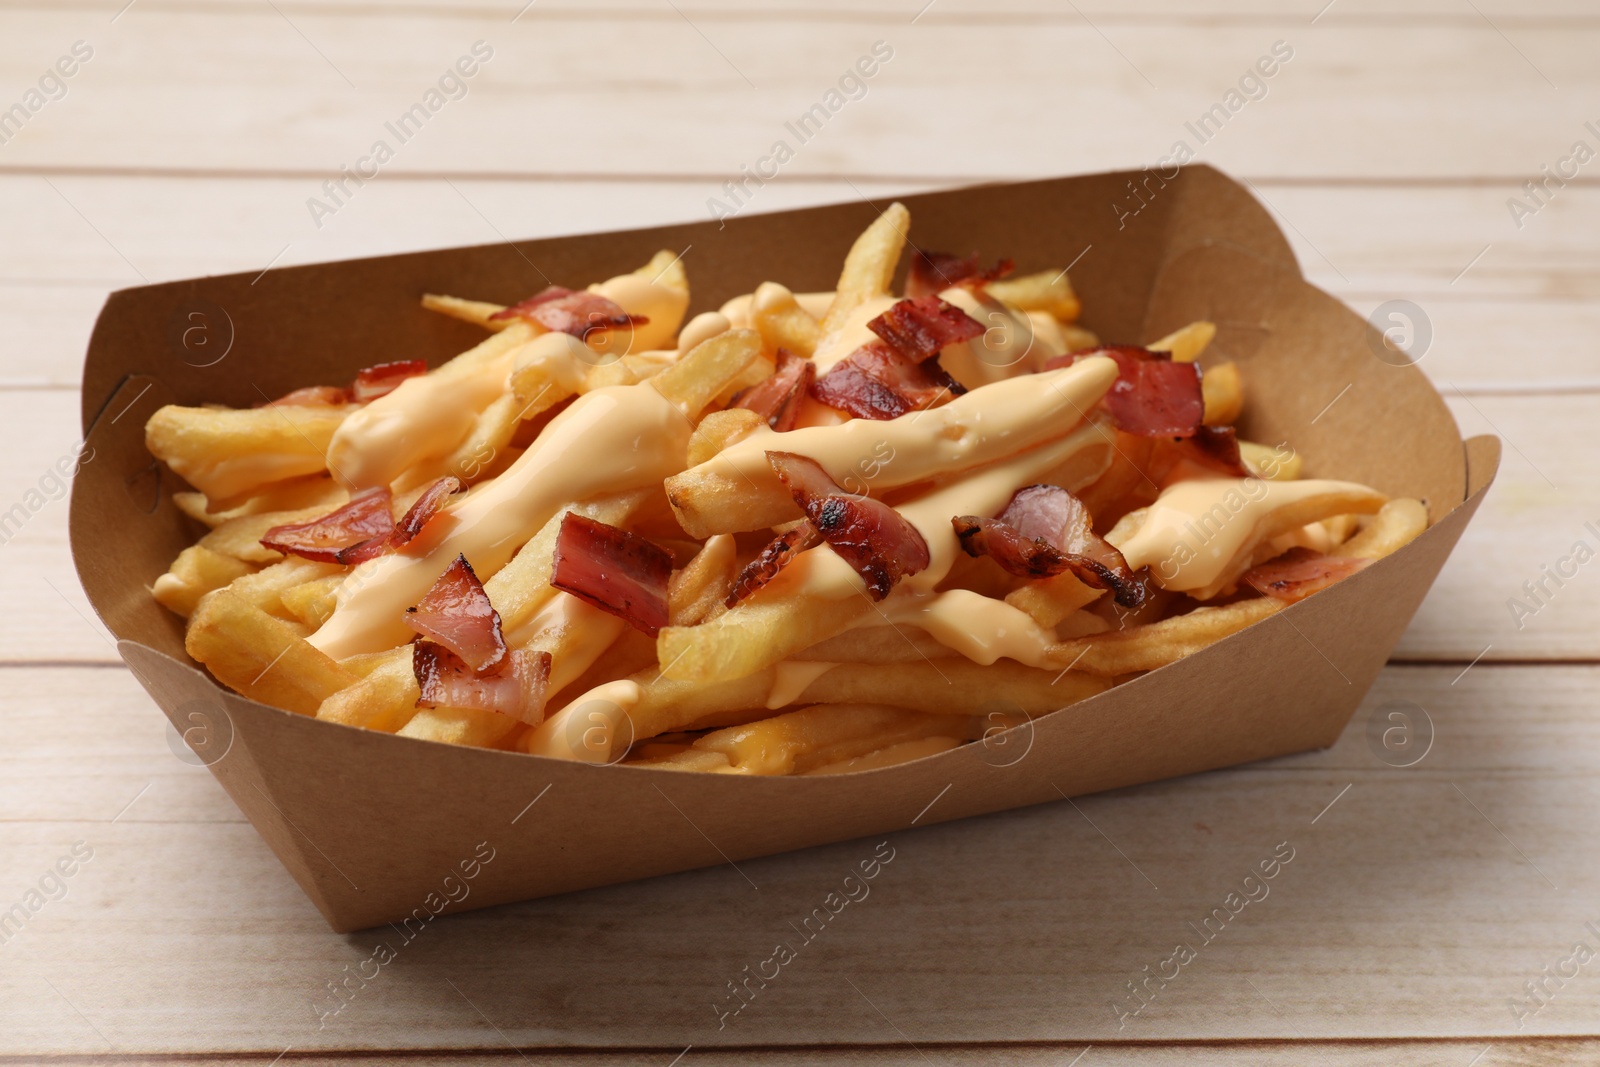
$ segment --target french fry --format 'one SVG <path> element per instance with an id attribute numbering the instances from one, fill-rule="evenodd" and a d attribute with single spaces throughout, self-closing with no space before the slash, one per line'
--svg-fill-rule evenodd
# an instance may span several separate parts
<path id="1" fill-rule="evenodd" d="M 305 582 L 281 593 L 279 598 L 285 610 L 314 632 L 333 612 L 336 606 L 336 593 L 345 578 L 345 574 L 335 574 Z"/>
<path id="2" fill-rule="evenodd" d="M 698 626 L 667 626 L 658 635 L 657 656 L 669 678 L 705 682 L 728 680 L 756 672 L 845 630 L 873 609 L 864 594 L 838 599 L 781 595 L 764 597 L 765 589 L 713 619 Z"/>
<path id="3" fill-rule="evenodd" d="M 1204 408 L 1203 420 L 1206 426 L 1222 426 L 1234 424 L 1242 411 L 1243 401 L 1242 380 L 1236 364 L 1230 361 L 1206 368 L 1202 377 L 1202 389 Z"/>
<path id="4" fill-rule="evenodd" d="M 1281 445 L 1276 448 L 1250 441 L 1240 440 L 1239 445 L 1242 459 L 1249 468 L 1259 476 L 1270 480 L 1289 481 L 1297 480 L 1301 474 L 1303 461 L 1299 454 L 1285 445 Z"/>
<path id="5" fill-rule="evenodd" d="M 1029 582 L 1005 596 L 1005 602 L 1027 613 L 1043 628 L 1051 630 L 1068 617 L 1101 597 L 1105 591 L 1088 586 L 1069 571 L 1054 576 Z"/>
<path id="6" fill-rule="evenodd" d="M 624 761 L 629 766 L 651 767 L 657 769 L 709 773 L 732 773 L 732 767 L 726 755 L 720 752 L 705 751 L 685 745 L 676 747 L 674 752 L 654 752 L 650 755 L 636 760 L 632 759 Z"/>
<path id="7" fill-rule="evenodd" d="M 185 618 L 191 615 L 203 596 L 253 572 L 256 568 L 232 556 L 217 552 L 199 543 L 183 550 L 174 561 L 168 572 L 157 579 L 152 588 L 153 597 L 166 608 Z"/>
<path id="8" fill-rule="evenodd" d="M 893 275 L 906 242 L 911 219 L 909 211 L 900 202 L 894 202 L 859 235 L 846 257 L 836 288 L 834 298 L 821 322 L 821 333 L 827 334 L 839 329 L 856 309 L 869 300 L 889 294 Z"/>
<path id="9" fill-rule="evenodd" d="M 173 494 L 174 504 L 187 516 L 207 526 L 215 528 L 233 519 L 264 513 L 320 509 L 323 514 L 341 505 L 348 500 L 348 492 L 325 473 L 268 484 L 232 508 L 218 509 L 202 492 L 180 491 Z"/>
<path id="10" fill-rule="evenodd" d="M 965 735 L 969 725 L 969 715 L 933 715 L 880 705 L 836 704 L 813 706 L 767 718 L 753 724 L 716 730 L 694 742 L 692 748 L 725 754 L 736 773 L 769 775 L 798 773 L 861 756 L 895 744 L 936 736 L 953 737 Z"/>
<path id="11" fill-rule="evenodd" d="M 911 626 L 882 625 L 857 627 L 821 641 L 794 654 L 793 660 L 810 662 L 852 662 L 873 663 L 920 662 L 951 657 L 959 654 L 929 636 L 923 629 Z"/>
<path id="12" fill-rule="evenodd" d="M 985 287 L 987 294 L 1018 310 L 1047 312 L 1063 325 L 1074 322 L 1081 312 L 1081 302 L 1074 292 L 1065 270 L 1047 270 L 1032 274 L 1021 275 L 989 282 Z"/>
<path id="13" fill-rule="evenodd" d="M 1352 558 L 1375 559 L 1389 555 L 1421 534 L 1427 528 L 1427 510 L 1420 501 L 1408 498 L 1394 498 L 1385 503 L 1367 525 L 1334 551 L 1338 555 Z"/>
<path id="14" fill-rule="evenodd" d="M 198 544 L 218 553 L 249 563 L 263 564 L 275 562 L 283 558 L 282 554 L 261 544 L 261 540 L 269 529 L 279 525 L 306 522 L 320 517 L 342 504 L 343 500 L 331 506 L 318 505 L 295 510 L 244 515 L 223 522 L 202 537 Z"/>
<path id="15" fill-rule="evenodd" d="M 696 466 L 709 460 L 729 445 L 764 425 L 764 420 L 755 411 L 739 408 L 709 412 L 698 424 L 688 443 L 688 464 Z"/>
<path id="16" fill-rule="evenodd" d="M 416 701 L 420 698 L 420 689 L 414 674 L 412 646 L 406 645 L 374 655 L 380 659 L 376 666 L 370 666 L 359 680 L 326 697 L 316 711 L 317 718 L 394 734 L 417 713 Z"/>
<path id="17" fill-rule="evenodd" d="M 1061 331 L 1062 341 L 1065 351 L 1070 352 L 1099 346 L 1100 342 L 1098 335 L 1094 332 L 1075 323 L 1062 324 Z"/>
<path id="18" fill-rule="evenodd" d="M 1196 608 L 1192 611 L 1156 622 L 1061 643 L 1051 648 L 1052 659 L 1075 670 L 1109 678 L 1122 675 L 1153 670 L 1188 656 L 1271 615 L 1283 607 L 1282 602 L 1266 597 L 1239 601 L 1224 606 Z"/>
<path id="19" fill-rule="evenodd" d="M 235 586 L 257 576 L 245 576 L 230 586 L 205 595 L 199 602 L 189 622 L 185 640 L 186 650 L 219 680 L 246 697 L 306 715 L 314 715 L 325 699 L 358 680 L 306 641 L 297 626 L 267 613 L 233 590 Z"/>
<path id="20" fill-rule="evenodd" d="M 253 573 L 240 577 L 226 587 L 230 593 L 251 605 L 300 626 L 299 620 L 284 605 L 282 596 L 306 583 L 342 574 L 342 568 L 335 564 L 324 563 L 289 557 Z"/>
<path id="21" fill-rule="evenodd" d="M 849 457 L 845 464 L 833 459 L 829 474 L 849 491 L 860 492 L 863 482 L 876 494 L 994 462 L 1044 442 L 1071 438 L 1074 444 L 1062 461 L 1085 451 L 1107 447 L 1106 435 L 1095 422 L 1083 422 L 1085 415 L 1116 376 L 1111 361 L 1095 361 L 1047 372 L 999 381 L 935 408 L 884 421 L 855 419 L 837 425 L 802 428 L 780 434 L 757 425 L 705 461 L 664 481 L 668 497 L 683 529 L 693 538 L 774 526 L 800 517 L 800 510 L 766 461 L 766 450 L 792 451 L 803 455 Z M 1018 415 L 1018 432 L 1003 436 L 974 432 L 991 403 Z"/>
<path id="22" fill-rule="evenodd" d="M 851 773 L 897 765 L 936 754 L 960 746 L 964 739 L 951 736 L 933 736 L 889 745 L 864 755 L 819 766 L 798 773 L 810 775 L 825 775 Z"/>
<path id="23" fill-rule="evenodd" d="M 778 283 L 766 282 L 756 289 L 751 304 L 751 316 L 754 327 L 761 336 L 764 347 L 773 352 L 780 348 L 808 358 L 813 354 L 821 337 L 821 323 L 798 303 L 792 291 Z"/>
<path id="24" fill-rule="evenodd" d="M 497 332 L 511 325 L 514 320 L 503 320 L 491 321 L 491 316 L 503 310 L 505 306 L 488 302 L 468 300 L 452 296 L 435 294 L 424 294 L 420 301 L 423 308 L 478 325 L 486 329 Z"/>
<path id="25" fill-rule="evenodd" d="M 633 273 L 654 283 L 674 290 L 687 296 L 690 291 L 687 273 L 681 254 L 668 250 L 661 250 L 654 254 L 650 261 Z"/>
<path id="26" fill-rule="evenodd" d="M 733 535 L 716 535 L 709 539 L 684 568 L 674 573 L 668 588 L 669 620 L 673 626 L 695 626 L 710 620 L 725 611 L 724 601 L 737 574 L 737 548 Z"/>
<path id="27" fill-rule="evenodd" d="M 752 363 L 761 357 L 760 336 L 754 330 L 730 330 L 701 343 L 670 367 L 651 379 L 651 384 L 692 420 Z"/>
<path id="28" fill-rule="evenodd" d="M 335 431 L 347 416 L 350 406 L 291 405 L 229 410 L 168 405 L 158 410 L 146 424 L 146 443 L 150 453 L 212 500 L 234 497 L 281 480 L 319 473 L 327 469 L 326 451 Z"/>
<path id="29" fill-rule="evenodd" d="M 1173 362 L 1195 362 L 1213 340 L 1217 331 L 1215 324 L 1207 321 L 1195 321 L 1144 347 L 1154 351 L 1170 352 Z"/>

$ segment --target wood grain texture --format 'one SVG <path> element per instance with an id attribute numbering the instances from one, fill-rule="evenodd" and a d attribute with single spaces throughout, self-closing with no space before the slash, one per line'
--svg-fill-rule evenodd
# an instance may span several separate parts
<path id="1" fill-rule="evenodd" d="M 1207 0 L 773 2 L 538 0 L 451 1 L 0 1 L 0 111 L 78 39 L 96 54 L 0 153 L 0 513 L 22 503 L 27 518 L 0 543 L 0 593 L 10 605 L 0 672 L 0 910 L 23 898 L 79 840 L 94 854 L 0 951 L 0 1063 L 72 1063 L 677 1063 L 824 1063 L 1508 1065 L 1593 1062 L 1600 998 L 1591 963 L 1519 1019 L 1510 1006 L 1581 938 L 1600 948 L 1600 868 L 1587 844 L 1597 793 L 1600 579 L 1588 564 L 1558 586 L 1545 575 L 1581 540 L 1600 548 L 1600 473 L 1587 442 L 1600 384 L 1591 342 L 1600 330 L 1600 172 L 1587 169 L 1518 225 L 1507 202 L 1596 123 L 1598 14 L 1587 0 Z M 743 865 L 759 892 L 725 867 L 446 919 L 417 938 L 331 935 L 256 835 L 121 666 L 78 589 L 66 551 L 66 508 L 48 474 L 77 441 L 75 385 L 93 317 L 107 291 L 151 281 L 422 248 L 693 220 L 877 39 L 896 55 L 748 204 L 751 211 L 1155 162 L 1180 139 L 1247 181 L 1277 214 L 1309 278 L 1368 315 L 1398 314 L 1429 337 L 1422 361 L 1466 433 L 1497 432 L 1507 442 L 1500 479 L 1350 729 L 1326 751 L 894 836 L 895 862 L 778 978 L 719 1030 L 728 982 L 771 953 L 871 842 L 849 842 Z M 388 165 L 318 227 L 305 203 L 479 37 L 496 56 Z M 1282 841 L 1296 858 L 1135 1017 L 1127 983 L 1154 969 Z M 1279 38 L 1296 56 L 1205 145 L 1186 128 Z M 340 1013 L 321 1021 L 313 1004 L 387 937 L 399 953 Z M 1426 753 L 1413 767 L 1391 746 L 1408 736 Z"/>
<path id="2" fill-rule="evenodd" d="M 80 839 L 95 855 L 1 952 L 0 1027 L 12 1052 L 276 1051 L 386 1047 L 503 1048 L 613 1047 L 866 1045 L 1040 1042 L 1061 1049 L 1092 1042 L 1419 1037 L 1485 1043 L 1589 1032 L 1600 995 L 1587 970 L 1518 1024 L 1506 1002 L 1591 932 L 1600 864 L 1572 833 L 1599 799 L 1592 771 L 1600 736 L 1589 707 L 1600 672 L 1590 667 L 1479 667 L 1460 677 L 1457 667 L 1390 667 L 1337 745 L 1323 752 L 894 835 L 894 856 L 862 899 L 807 944 L 792 930 L 874 843 L 848 842 L 740 865 L 759 890 L 725 867 L 444 919 L 409 942 L 388 930 L 333 937 L 204 770 L 181 763 L 167 746 L 165 722 L 124 670 L 6 670 L 5 715 L 12 738 L 0 777 L 0 849 L 8 903 Z M 720 1030 L 714 1004 L 781 939 L 799 945 L 798 958 Z M 1267 890 L 1205 943 L 1193 930 L 1285 841 L 1294 852 Z M 1368 726 L 1406 709 L 1422 740 L 1425 710 L 1432 742 L 1415 766 L 1395 768 L 1379 760 Z M 1110 1005 L 1183 941 L 1199 955 L 1123 1027 Z M 325 1021 L 313 1005 L 382 941 L 398 956 Z M 62 729 L 60 707 L 75 708 L 73 729 Z"/>

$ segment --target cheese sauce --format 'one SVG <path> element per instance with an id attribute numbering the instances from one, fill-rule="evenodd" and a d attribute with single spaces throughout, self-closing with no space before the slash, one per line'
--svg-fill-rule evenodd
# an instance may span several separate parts
<path id="1" fill-rule="evenodd" d="M 1113 531 L 1114 543 L 1134 570 L 1149 566 L 1153 579 L 1165 589 L 1183 591 L 1204 589 L 1232 576 L 1226 573 L 1234 561 L 1256 541 L 1262 522 L 1276 510 L 1324 493 L 1352 493 L 1378 501 L 1383 498 L 1366 487 L 1354 483 L 1326 480 L 1275 481 L 1255 478 L 1212 478 L 1179 482 L 1166 488 L 1149 508 L 1141 526 L 1128 537 Z"/>
<path id="2" fill-rule="evenodd" d="M 758 486 L 778 484 L 765 456 L 767 450 L 788 451 L 815 459 L 849 492 L 861 492 L 917 483 L 946 473 L 992 462 L 1048 439 L 1061 436 L 1076 427 L 1110 387 L 1118 372 L 1115 362 L 1106 357 L 1094 357 L 1039 376 L 1006 380 L 964 395 L 943 406 L 885 421 L 854 419 L 835 425 L 802 428 L 779 434 L 762 425 L 698 467 L 699 471 Z"/>
<path id="3" fill-rule="evenodd" d="M 427 533 L 402 550 L 359 565 L 340 586 L 336 610 L 309 641 L 335 659 L 396 646 L 410 638 L 403 620 L 405 609 L 417 603 L 457 554 L 465 554 L 482 580 L 492 575 L 565 504 L 599 494 L 655 485 L 682 469 L 691 427 L 684 414 L 647 383 L 594 390 L 576 399 L 506 471 L 442 513 L 430 525 Z"/>

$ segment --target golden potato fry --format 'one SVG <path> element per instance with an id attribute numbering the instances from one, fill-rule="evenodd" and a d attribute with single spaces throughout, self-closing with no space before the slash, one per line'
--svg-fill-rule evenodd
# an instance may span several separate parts
<path id="1" fill-rule="evenodd" d="M 1149 350 L 1169 352 L 1174 362 L 1195 362 L 1213 340 L 1217 331 L 1215 324 L 1207 321 L 1196 321 L 1146 346 Z"/>
<path id="2" fill-rule="evenodd" d="M 232 410 L 167 405 L 156 412 L 146 425 L 146 443 L 150 452 L 212 501 L 234 497 L 286 479 L 319 473 L 327 469 L 326 451 L 335 431 L 348 415 L 351 405 L 331 406 L 292 405 Z"/>
<path id="3" fill-rule="evenodd" d="M 670 770 L 711 773 L 730 773 L 733 767 L 724 753 L 699 750 L 687 745 L 673 746 L 673 751 L 653 749 L 640 758 L 624 760 L 625 765 Z"/>
<path id="4" fill-rule="evenodd" d="M 894 273 L 908 237 L 911 215 L 902 203 L 894 202 L 859 235 L 846 257 L 832 301 L 821 323 L 821 333 L 826 334 L 837 330 L 860 305 L 871 299 L 889 294 Z"/>
<path id="5" fill-rule="evenodd" d="M 1075 323 L 1062 324 L 1061 331 L 1062 342 L 1065 351 L 1070 352 L 1099 346 L 1100 342 L 1098 334 Z"/>
<path id="6" fill-rule="evenodd" d="M 956 737 L 933 736 L 920 739 L 892 744 L 864 755 L 816 767 L 807 771 L 797 772 L 809 775 L 825 775 L 851 773 L 897 765 L 940 753 L 965 743 L 964 739 Z"/>
<path id="7" fill-rule="evenodd" d="M 217 679 L 244 696 L 288 710 L 312 716 L 330 695 L 355 683 L 358 679 L 308 643 L 295 625 L 269 614 L 235 591 L 236 586 L 258 576 L 253 574 L 202 598 L 190 619 L 184 646 L 191 657 L 204 664 Z"/>
<path id="8" fill-rule="evenodd" d="M 748 409 L 734 408 L 707 413 L 697 426 L 688 443 L 688 464 L 696 466 L 709 460 L 728 446 L 766 424 L 760 415 Z"/>
<path id="9" fill-rule="evenodd" d="M 1240 439 L 1239 444 L 1242 461 L 1259 476 L 1271 480 L 1292 481 L 1299 479 L 1304 462 L 1299 454 L 1285 444 L 1276 448 Z"/>
<path id="10" fill-rule="evenodd" d="M 661 250 L 654 254 L 650 261 L 633 273 L 654 283 L 674 290 L 687 296 L 690 291 L 687 273 L 681 254 L 668 250 Z"/>
<path id="11" fill-rule="evenodd" d="M 204 595 L 227 585 L 236 579 L 254 572 L 254 567 L 230 555 L 217 552 L 199 543 L 183 550 L 174 561 L 169 571 L 158 578 L 151 589 L 156 601 L 180 616 L 188 618 Z"/>
<path id="12" fill-rule="evenodd" d="M 324 513 L 343 505 L 348 499 L 348 492 L 329 476 L 325 473 L 268 484 L 231 508 L 217 508 L 202 492 L 182 491 L 173 494 L 173 501 L 185 515 L 209 527 L 217 527 L 230 520 L 250 515 L 317 509 Z"/>
<path id="13" fill-rule="evenodd" d="M 358 681 L 326 697 L 316 711 L 317 718 L 389 733 L 396 732 L 416 714 L 420 690 L 414 674 L 412 645 L 405 646 L 369 655 L 377 660 L 376 664 L 363 664 L 364 672 Z"/>
<path id="14" fill-rule="evenodd" d="M 1255 598 L 1215 607 L 1199 607 L 1187 613 L 1152 623 L 1064 642 L 1051 649 L 1052 658 L 1075 671 L 1090 673 L 1108 678 L 1156 669 L 1195 653 L 1221 639 L 1271 615 L 1283 607 L 1282 602 L 1269 598 Z"/>
<path id="15" fill-rule="evenodd" d="M 935 640 L 920 628 L 908 625 L 858 626 L 796 652 L 792 659 L 806 662 L 851 662 L 874 663 L 917 662 L 954 657 L 959 653 Z"/>
<path id="16" fill-rule="evenodd" d="M 653 386 L 693 421 L 715 397 L 761 356 L 760 337 L 754 330 L 730 330 L 701 343 L 651 380 Z"/>
<path id="17" fill-rule="evenodd" d="M 1063 325 L 1074 322 L 1081 312 L 1081 302 L 1074 292 L 1065 270 L 1045 270 L 1037 273 L 1006 278 L 988 283 L 985 289 L 989 295 L 1018 310 L 1047 312 Z"/>
<path id="18" fill-rule="evenodd" d="M 727 680 L 751 674 L 844 631 L 873 608 L 865 595 L 837 599 L 791 596 L 763 596 L 765 590 L 699 626 L 667 626 L 658 635 L 657 656 L 667 678 L 708 682 Z"/>
<path id="19" fill-rule="evenodd" d="M 881 705 L 836 704 L 815 706 L 781 714 L 745 726 L 731 727 L 709 733 L 692 744 L 695 749 L 724 753 L 737 773 L 770 775 L 800 773 L 871 753 L 890 745 L 936 736 L 955 737 L 967 732 L 970 715 L 934 715 Z"/>
<path id="20" fill-rule="evenodd" d="M 1427 527 L 1427 510 L 1420 501 L 1408 498 L 1394 498 L 1384 504 L 1366 526 L 1335 550 L 1335 554 L 1351 558 L 1377 559 L 1392 553 L 1422 533 Z"/>
<path id="21" fill-rule="evenodd" d="M 733 536 L 724 534 L 711 537 L 687 565 L 673 574 L 669 587 L 669 620 L 673 626 L 694 626 L 710 620 L 725 611 L 724 601 L 737 574 L 737 547 Z"/>
<path id="22" fill-rule="evenodd" d="M 1235 363 L 1225 362 L 1205 369 L 1202 378 L 1202 388 L 1204 407 L 1204 423 L 1209 426 L 1223 426 L 1233 424 L 1241 414 L 1243 402 L 1242 379 Z"/>
<path id="23" fill-rule="evenodd" d="M 468 300 L 448 295 L 424 294 L 420 302 L 423 308 L 478 325 L 486 329 L 498 332 L 511 325 L 514 320 L 491 321 L 491 316 L 505 309 L 503 305 L 486 302 Z"/>
<path id="24" fill-rule="evenodd" d="M 766 282 L 756 289 L 751 304 L 751 314 L 753 325 L 760 335 L 766 351 L 773 352 L 781 348 L 808 358 L 813 354 L 821 337 L 821 323 L 798 303 L 792 291 L 778 283 Z"/>
<path id="25" fill-rule="evenodd" d="M 1051 630 L 1068 617 L 1101 597 L 1105 591 L 1088 586 L 1069 571 L 1058 575 L 1029 582 L 1004 597 L 1005 602 L 1027 613 L 1043 628 Z"/>
<path id="26" fill-rule="evenodd" d="M 332 614 L 336 606 L 336 593 L 345 578 L 345 574 L 335 574 L 311 580 L 287 590 L 280 595 L 280 600 L 286 610 L 313 632 Z"/>

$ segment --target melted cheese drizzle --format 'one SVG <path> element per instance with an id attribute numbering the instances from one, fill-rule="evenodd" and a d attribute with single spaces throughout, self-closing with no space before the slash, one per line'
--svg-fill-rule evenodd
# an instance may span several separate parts
<path id="1" fill-rule="evenodd" d="M 340 586 L 336 610 L 309 641 L 335 659 L 396 646 L 409 638 L 403 619 L 406 608 L 417 603 L 457 554 L 465 554 L 482 580 L 492 575 L 564 504 L 599 494 L 655 485 L 682 468 L 691 426 L 683 414 L 648 383 L 598 389 L 582 395 L 550 422 L 538 438 L 506 471 L 433 519 L 427 534 L 402 550 L 359 565 Z"/>
<path id="2" fill-rule="evenodd" d="M 1117 377 L 1117 365 L 1108 357 L 1093 357 L 1042 375 L 1006 380 L 964 395 L 942 406 L 884 421 L 853 419 L 836 425 L 800 428 L 779 434 L 762 425 L 695 469 L 718 475 L 741 484 L 777 485 L 764 453 L 769 450 L 788 451 L 813 458 L 848 491 L 881 490 L 992 462 L 1076 428 Z"/>
<path id="3" fill-rule="evenodd" d="M 838 664 L 824 661 L 786 661 L 775 664 L 773 670 L 773 682 L 765 703 L 766 708 L 775 710 L 795 702 L 812 683 Z"/>
<path id="4" fill-rule="evenodd" d="M 892 595 L 880 605 L 888 622 L 920 628 L 941 644 L 982 665 L 990 665 L 1003 656 L 1033 667 L 1047 668 L 1054 665 L 1049 656 L 1049 647 L 1057 642 L 1056 636 L 1043 628 L 1027 613 L 1006 603 L 969 590 L 955 589 L 936 593 L 915 592 L 900 596 Z M 878 622 L 876 615 L 862 619 L 866 625 Z"/>
<path id="5" fill-rule="evenodd" d="M 506 381 L 521 348 L 534 336 L 533 329 L 519 322 L 430 373 L 406 379 L 395 390 L 353 411 L 341 424 L 327 447 L 328 469 L 349 488 L 358 489 L 387 485 L 408 469 L 428 459 L 447 454 L 466 438 L 481 411 L 506 389 Z"/>
<path id="6" fill-rule="evenodd" d="M 618 740 L 631 741 L 629 710 L 639 702 L 643 691 L 637 682 L 624 679 L 601 684 L 582 694 L 530 733 L 524 743 L 525 750 L 533 754 L 590 763 L 605 763 L 611 760 L 613 744 Z"/>
<path id="7" fill-rule="evenodd" d="M 689 304 L 689 293 L 661 284 L 642 274 L 625 274 L 589 287 L 589 291 L 595 292 L 612 300 L 630 314 L 647 317 L 649 322 L 633 327 L 630 350 L 639 351 L 664 348 L 677 332 Z"/>
<path id="8" fill-rule="evenodd" d="M 1323 480 L 1277 481 L 1256 478 L 1211 478 L 1179 482 L 1166 488 L 1148 509 L 1144 522 L 1131 536 L 1121 537 L 1117 547 L 1134 570 L 1148 566 L 1155 581 L 1165 589 L 1184 591 L 1204 588 L 1225 577 L 1224 570 L 1255 542 L 1261 522 L 1277 509 L 1320 494 L 1339 492 L 1372 493 L 1368 488 L 1350 482 Z"/>
<path id="9" fill-rule="evenodd" d="M 588 670 L 620 635 L 627 624 L 620 618 L 596 608 L 563 590 L 558 592 L 531 618 L 514 632 L 505 635 L 509 647 L 525 647 L 543 631 L 554 631 L 562 636 L 561 652 L 553 657 L 546 692 L 547 696 L 553 696 Z"/>

